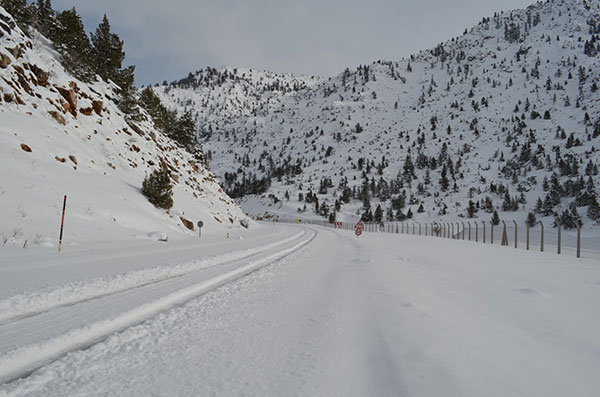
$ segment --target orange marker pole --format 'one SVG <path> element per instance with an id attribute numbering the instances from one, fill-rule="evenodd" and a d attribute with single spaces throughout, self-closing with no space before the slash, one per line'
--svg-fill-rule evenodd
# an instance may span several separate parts
<path id="1" fill-rule="evenodd" d="M 66 203 L 67 197 L 65 194 L 64 198 L 62 216 L 60 232 L 59 243 L 58 252 L 61 252 L 62 245 L 62 241 L 64 225 L 65 212 L 66 208 Z"/>

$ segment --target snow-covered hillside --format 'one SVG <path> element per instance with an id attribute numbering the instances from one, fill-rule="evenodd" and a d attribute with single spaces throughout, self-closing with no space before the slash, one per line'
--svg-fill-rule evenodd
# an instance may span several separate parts
<path id="1" fill-rule="evenodd" d="M 210 173 L 188 153 L 154 128 L 149 116 L 142 110 L 142 121 L 128 121 L 114 103 L 117 87 L 99 79 L 93 84 L 83 83 L 67 73 L 60 63 L 60 56 L 52 50 L 52 44 L 35 31 L 29 38 L 23 33 L 4 9 L 0 8 L 0 197 L 2 204 L 0 208 L 0 245 L 13 246 L 56 245 L 64 194 L 68 196 L 64 239 L 67 244 L 90 240 L 106 240 L 115 238 L 161 236 L 175 237 L 195 233 L 185 227 L 182 218 L 194 223 L 204 220 L 206 231 L 240 227 L 249 220 L 223 191 Z M 153 207 L 140 192 L 144 177 L 159 167 L 168 168 L 173 186 L 174 205 L 169 213 Z"/>
<path id="2" fill-rule="evenodd" d="M 230 68 L 201 70 L 183 80 L 154 88 L 165 104 L 196 112 L 200 138 L 212 169 L 231 195 L 240 198 L 241 207 L 257 216 L 268 213 L 304 217 L 323 216 L 345 220 L 381 215 L 383 219 L 403 219 L 409 212 L 419 219 L 454 219 L 468 216 L 469 199 L 473 201 L 474 217 L 488 220 L 495 209 L 503 219 L 524 219 L 529 210 L 548 222 L 559 216 L 566 223 L 580 216 L 586 228 L 593 227 L 598 219 L 597 193 L 600 140 L 600 93 L 597 85 L 600 74 L 600 2 L 581 0 L 551 0 L 520 10 L 500 12 L 482 21 L 459 37 L 399 61 L 377 61 L 329 78 L 301 77 Z"/>

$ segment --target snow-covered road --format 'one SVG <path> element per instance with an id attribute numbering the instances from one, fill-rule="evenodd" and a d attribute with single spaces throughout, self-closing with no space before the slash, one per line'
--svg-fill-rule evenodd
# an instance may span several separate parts
<path id="1" fill-rule="evenodd" d="M 251 257 L 228 262 L 232 267 L 215 266 L 196 273 L 45 311 L 47 324 L 59 323 L 60 316 L 52 317 L 48 313 L 79 307 L 105 307 L 95 312 L 116 314 L 102 303 L 119 296 L 125 314 L 153 301 L 163 301 L 165 289 L 157 296 L 145 295 L 157 285 L 173 285 L 168 294 L 176 294 L 215 276 L 193 279 L 209 269 L 223 275 L 255 262 L 260 269 L 226 284 L 197 291 L 181 299 L 187 304 L 168 305 L 140 319 L 83 350 L 75 350 L 36 370 L 28 377 L 0 386 L 8 395 L 323 395 L 512 396 L 593 396 L 600 387 L 600 339 L 600 263 L 587 259 L 577 259 L 458 241 L 403 235 L 368 234 L 358 239 L 349 232 L 312 227 L 286 226 L 288 242 Z M 40 346 L 28 337 L 32 330 L 11 336 L 13 344 Z M 45 313 L 17 320 L 32 321 Z M 8 362 L 3 355 L 0 367 Z"/>

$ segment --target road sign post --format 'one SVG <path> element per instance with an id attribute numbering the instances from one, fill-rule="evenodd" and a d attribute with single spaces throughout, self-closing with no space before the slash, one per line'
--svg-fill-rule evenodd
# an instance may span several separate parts
<path id="1" fill-rule="evenodd" d="M 357 237 L 361 236 L 365 229 L 365 226 L 361 219 L 354 227 L 355 234 Z"/>
<path id="2" fill-rule="evenodd" d="M 199 230 L 199 239 L 201 236 L 201 230 L 204 224 L 202 220 L 198 221 L 197 225 Z"/>
<path id="3" fill-rule="evenodd" d="M 58 252 L 61 252 L 62 246 L 63 231 L 64 227 L 64 223 L 66 207 L 67 195 L 64 196 L 63 206 L 61 223 L 59 241 Z"/>

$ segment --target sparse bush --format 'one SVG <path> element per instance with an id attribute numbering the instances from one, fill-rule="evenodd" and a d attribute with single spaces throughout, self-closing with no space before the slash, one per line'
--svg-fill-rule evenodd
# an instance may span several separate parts
<path id="1" fill-rule="evenodd" d="M 173 206 L 172 191 L 172 187 L 167 169 L 162 169 L 160 170 L 156 170 L 144 179 L 142 187 L 142 193 L 147 197 L 148 201 L 157 207 L 168 210 Z"/>

